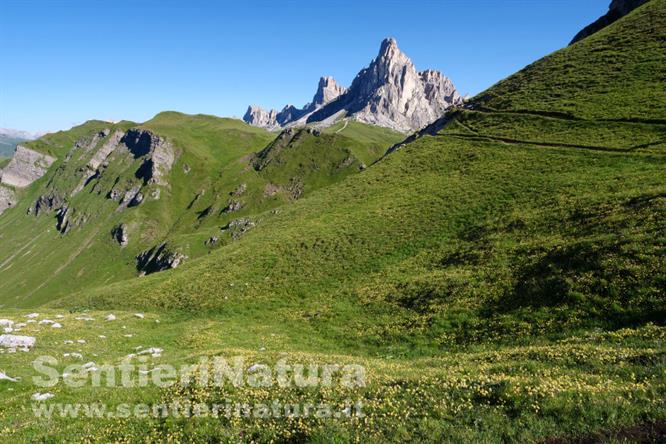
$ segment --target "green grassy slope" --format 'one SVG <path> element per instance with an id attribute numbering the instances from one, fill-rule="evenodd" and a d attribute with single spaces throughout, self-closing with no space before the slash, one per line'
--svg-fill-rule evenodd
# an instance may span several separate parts
<path id="1" fill-rule="evenodd" d="M 637 9 L 621 20 L 578 43 L 555 53 L 536 62 L 483 93 L 475 103 L 492 109 L 518 111 L 526 110 L 559 113 L 585 119 L 666 121 L 666 87 L 666 54 L 664 50 L 665 28 L 663 24 L 663 8 L 659 0 L 649 5 Z"/>
<path id="2" fill-rule="evenodd" d="M 176 440 L 187 437 L 210 442 L 543 442 L 551 438 L 596 438 L 608 441 L 638 440 L 666 420 L 666 326 L 666 157 L 663 147 L 665 100 L 641 104 L 664 81 L 661 69 L 651 61 L 663 59 L 663 31 L 666 27 L 666 0 L 653 0 L 603 31 L 534 64 L 473 100 L 471 109 L 455 111 L 436 135 L 423 135 L 363 171 L 307 193 L 291 204 L 260 213 L 257 226 L 235 242 L 228 242 L 177 269 L 71 294 L 51 303 L 56 307 L 145 308 L 164 318 L 164 324 L 127 325 L 152 345 L 161 340 L 174 362 L 190 362 L 201 355 L 243 354 L 252 362 L 272 363 L 285 356 L 298 362 L 362 363 L 368 370 L 368 386 L 352 392 L 340 388 L 278 389 L 174 387 L 157 394 L 139 390 L 113 391 L 114 400 L 269 402 L 273 399 L 340 404 L 347 398 L 363 400 L 365 418 L 351 420 L 223 418 L 219 419 L 121 420 L 97 423 L 20 421 L 0 411 L 0 421 L 7 436 L 64 438 L 88 435 L 101 440 Z M 130 349 L 117 340 L 104 350 L 102 359 L 115 361 Z M 59 388 L 61 399 L 94 398 L 93 390 L 77 392 Z M 9 405 L 21 405 L 31 386 L 22 386 Z M 64 351 L 48 332 L 44 347 L 58 353 Z M 270 164 L 255 176 L 259 189 L 267 180 Z M 26 379 L 31 373 L 19 365 L 10 369 Z M 291 152 L 288 142 L 273 160 Z M 318 145 L 304 133 L 305 147 Z M 98 326 L 112 336 L 114 327 Z M 311 166 L 308 155 L 298 161 Z M 330 153 L 338 161 L 339 147 Z"/>
<path id="3" fill-rule="evenodd" d="M 128 159 L 121 153 L 111 155 L 108 167 L 78 194 L 73 195 L 72 191 L 83 178 L 81 171 L 94 152 L 104 141 L 99 142 L 92 150 L 71 149 L 77 141 L 88 142 L 92 133 L 106 129 L 124 131 L 137 125 L 126 121 L 115 125 L 104 122 L 92 121 L 68 131 L 52 134 L 28 144 L 31 148 L 57 155 L 59 160 L 43 178 L 21 193 L 19 206 L 0 217 L 0 229 L 5 240 L 0 246 L 1 268 L 0 292 L 5 305 L 32 305 L 82 286 L 99 284 L 137 276 L 134 258 L 138 252 L 151 247 L 166 237 L 187 210 L 187 204 L 199 189 L 203 188 L 220 166 L 259 149 L 272 138 L 270 134 L 233 120 L 165 113 L 144 124 L 147 129 L 163 131 L 165 137 L 171 138 L 179 156 L 170 176 L 170 186 L 163 189 L 159 200 L 148 199 L 140 206 L 119 211 L 118 202 L 107 198 L 108 191 L 118 184 L 132 181 L 141 161 Z M 85 217 L 85 222 L 64 235 L 56 231 L 55 212 L 48 212 L 38 217 L 28 215 L 27 211 L 41 195 L 55 194 L 65 198 L 75 217 Z M 111 229 L 123 222 L 130 228 L 131 244 L 122 250 L 112 238 Z M 182 129 L 191 128 L 191 135 L 181 130 L 175 139 L 170 131 L 175 125 Z M 184 175 L 183 164 L 189 165 L 190 174 Z M 197 133 L 196 144 L 186 137 Z"/>
<path id="4" fill-rule="evenodd" d="M 305 128 L 285 131 L 271 144 L 259 153 L 253 160 L 253 167 L 270 183 L 285 191 L 293 198 L 303 195 L 341 180 L 345 177 L 365 168 L 380 157 L 386 148 L 403 139 L 402 135 L 393 131 L 356 122 L 342 122 L 321 132 L 316 130 Z"/>
<path id="5" fill-rule="evenodd" d="M 290 158 L 309 156 L 311 164 L 287 172 L 277 163 L 261 173 L 252 168 L 253 155 L 267 145 L 275 135 L 237 120 L 200 115 L 192 116 L 166 111 L 140 125 L 125 121 L 114 125 L 99 121 L 91 121 L 70 130 L 48 135 L 27 145 L 34 149 L 57 156 L 58 160 L 44 178 L 19 193 L 20 205 L 0 216 L 0 234 L 4 237 L 0 249 L 0 293 L 4 306 L 33 306 L 75 290 L 136 277 L 136 255 L 166 242 L 169 251 L 178 251 L 192 259 L 208 253 L 211 249 L 232 241 L 229 235 L 224 236 L 220 228 L 234 219 L 258 215 L 295 200 L 288 189 L 290 182 L 297 182 L 307 193 L 358 171 L 359 161 L 323 170 L 315 162 L 326 163 L 331 150 L 351 153 L 353 149 L 370 162 L 376 160 L 386 148 L 402 137 L 388 130 L 377 131 L 368 125 L 356 126 L 352 139 L 341 134 L 316 136 L 303 130 L 308 137 L 290 144 Z M 91 179 L 79 193 L 72 192 L 88 173 L 85 166 L 96 150 L 117 131 L 123 132 L 133 127 L 146 129 L 167 139 L 174 147 L 176 160 L 168 177 L 168 186 L 144 185 L 141 192 L 147 197 L 141 205 L 123 209 L 107 196 L 111 189 L 129 187 L 137 184 L 136 174 L 143 159 L 128 158 L 123 152 L 113 153 L 99 177 Z M 74 228 L 64 235 L 56 231 L 56 212 L 52 211 L 36 216 L 26 214 L 39 197 L 57 195 L 70 207 Z M 129 233 L 129 245 L 122 249 L 111 236 L 112 229 L 124 223 Z M 109 135 L 87 148 L 93 135 L 107 129 Z M 228 210 L 230 202 L 236 202 L 241 207 Z M 149 197 L 159 188 L 160 199 Z M 219 239 L 215 244 L 205 244 L 212 237 Z"/>
<path id="6" fill-rule="evenodd" d="M 71 149 L 75 142 L 89 136 L 93 133 L 101 131 L 106 128 L 122 128 L 133 126 L 134 122 L 120 122 L 117 124 L 112 124 L 108 122 L 97 120 L 91 120 L 67 130 L 50 133 L 36 140 L 24 143 L 24 145 L 34 150 L 59 158 L 64 158 Z"/>
<path id="7" fill-rule="evenodd" d="M 567 341 L 519 346 L 485 346 L 405 361 L 389 355 L 353 356 L 342 351 L 314 350 L 294 342 L 273 325 L 250 324 L 237 329 L 224 318 L 178 313 L 148 313 L 140 320 L 131 312 L 114 310 L 117 321 L 105 322 L 108 312 L 72 312 L 40 309 L 40 319 L 59 319 L 62 329 L 30 323 L 22 332 L 39 338 L 34 351 L 0 356 L 1 369 L 19 382 L 0 381 L 0 437 L 5 442 L 251 442 L 390 442 L 540 442 L 546 437 L 565 437 L 573 431 L 585 435 L 602 426 L 607 437 L 621 437 L 622 427 L 655 419 L 664 391 L 653 382 L 654 367 L 662 363 L 666 329 L 653 326 L 610 332 L 595 332 L 569 337 Z M 165 364 L 177 366 L 194 363 L 199 357 L 222 354 L 226 358 L 241 356 L 248 364 L 258 362 L 274 365 L 278 360 L 287 358 L 289 363 L 351 363 L 366 367 L 369 386 L 354 390 L 277 388 L 204 388 L 180 384 L 161 390 L 152 386 L 130 389 L 106 388 L 107 374 L 101 374 L 102 387 L 69 387 L 61 383 L 46 389 L 33 386 L 30 380 L 39 374 L 30 365 L 35 356 L 53 356 L 59 360 L 55 367 L 61 375 L 69 365 L 93 361 L 98 365 L 121 363 L 127 355 L 149 347 L 163 348 L 161 355 L 130 361 L 150 369 Z M 54 398 L 41 406 L 65 403 L 92 405 L 103 415 L 125 405 L 180 402 L 233 403 L 272 402 L 272 398 L 285 402 L 344 404 L 346 399 L 363 400 L 364 420 L 303 419 L 207 418 L 172 418 L 166 419 L 86 417 L 83 413 L 75 420 L 55 415 L 49 419 L 34 416 L 29 398 L 37 391 L 54 393 Z M 4 310 L 2 316 L 24 322 L 26 311 Z M 72 352 L 80 353 L 83 357 L 63 356 Z M 138 384 L 135 369 L 132 380 Z M 255 342 L 248 348 L 248 338 Z"/>
<path id="8" fill-rule="evenodd" d="M 465 111 L 435 137 L 423 137 L 363 172 L 312 195 L 274 216 L 243 239 L 177 272 L 103 288 L 68 300 L 106 306 L 120 299 L 142 307 L 205 309 L 238 315 L 241 323 L 263 313 L 262 307 L 303 319 L 335 340 L 356 344 L 424 342 L 430 347 L 468 337 L 513 337 L 515 331 L 551 333 L 562 332 L 562 327 L 619 326 L 663 318 L 664 296 L 664 208 L 663 147 L 664 124 L 583 120 L 522 113 L 529 110 L 522 104 L 518 114 L 512 108 L 493 113 Z M 568 102 L 583 92 L 577 83 L 551 65 L 562 59 L 579 60 L 578 75 L 596 76 L 578 108 L 604 107 L 606 117 L 614 113 L 606 95 L 593 85 L 647 85 L 659 80 L 659 70 L 633 70 L 635 52 L 643 53 L 661 39 L 663 26 L 640 27 L 643 21 L 665 23 L 663 1 L 639 9 L 603 32 L 534 64 L 511 79 L 535 76 L 543 70 L 546 80 L 559 73 L 559 82 L 543 82 Z M 617 81 L 617 68 L 605 69 L 608 55 L 598 48 L 613 46 L 618 40 L 638 42 L 619 57 L 626 80 Z M 477 109 L 486 97 L 505 94 L 504 103 L 514 103 L 526 94 L 518 85 L 506 93 L 507 80 L 492 88 L 473 104 Z M 617 104 L 634 103 L 635 86 L 617 90 Z M 343 321 L 357 324 L 353 338 L 340 325 Z M 542 84 L 537 78 L 524 84 L 528 92 Z M 560 105 L 541 106 L 538 111 L 551 111 Z M 323 311 L 327 316 L 307 317 L 310 312 Z"/>

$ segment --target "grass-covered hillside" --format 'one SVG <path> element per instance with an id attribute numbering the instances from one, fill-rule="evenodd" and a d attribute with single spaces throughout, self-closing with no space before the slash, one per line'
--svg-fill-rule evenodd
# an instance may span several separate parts
<path id="1" fill-rule="evenodd" d="M 26 271 L 32 248 L 28 235 L 61 240 L 52 233 L 22 229 L 25 248 L 0 251 L 15 262 L 0 263 L 0 290 L 20 296 L 6 305 L 48 304 L 47 316 L 86 309 L 97 321 L 114 309 L 149 311 L 144 324 L 123 312 L 124 325 L 139 338 L 126 342 L 113 325 L 91 320 L 89 326 L 113 341 L 100 346 L 99 362 L 116 362 L 135 346 L 165 347 L 162 359 L 188 363 L 201 356 L 242 354 L 251 362 L 273 363 L 284 357 L 301 362 L 359 363 L 368 370 L 367 386 L 354 390 L 321 388 L 299 389 L 204 388 L 179 384 L 161 392 L 133 390 L 108 394 L 112 403 L 136 401 L 269 402 L 274 399 L 343 405 L 347 398 L 363 402 L 365 417 L 335 419 L 253 418 L 81 421 L 19 419 L 0 409 L 0 425 L 8 437 L 53 439 L 89 436 L 94 440 L 248 442 L 651 442 L 664 435 L 666 416 L 666 132 L 664 91 L 666 0 L 653 0 L 602 31 L 530 65 L 446 116 L 433 134 L 424 133 L 382 158 L 379 149 L 400 139 L 344 121 L 320 134 L 297 128 L 272 140 L 266 133 L 251 133 L 260 149 L 232 144 L 214 157 L 211 150 L 227 135 L 216 133 L 204 138 L 207 118 L 162 114 L 142 125 L 186 148 L 172 172 L 172 190 L 164 192 L 181 212 L 151 216 L 157 230 L 173 230 L 161 237 L 198 245 L 238 216 L 248 216 L 254 225 L 239 234 L 229 226 L 216 246 L 176 269 L 125 280 L 99 276 L 105 260 L 84 282 L 109 283 L 78 291 L 73 283 L 57 287 L 58 279 L 74 279 L 92 259 L 84 248 L 67 274 L 52 277 L 51 289 L 25 298 L 21 290 L 52 270 Z M 82 325 L 66 316 L 63 334 L 37 330 L 39 351 L 63 353 L 61 340 L 83 336 Z M 5 399 L 17 409 L 32 391 L 25 355 L 4 365 L 23 379 Z M 0 233 L 12 242 L 25 218 L 25 206 L 0 217 Z M 60 400 L 95 397 L 93 390 L 57 388 L 54 393 Z M 215 172 L 181 188 L 195 170 L 210 167 Z M 157 203 L 150 202 L 124 213 L 157 211 Z M 223 211 L 234 200 L 241 202 L 236 216 Z M 18 319 L 26 312 L 7 310 L 1 315 Z M 106 231 L 121 220 L 112 210 Z M 108 249 L 118 248 L 107 235 Z M 181 163 L 192 167 L 186 176 Z"/>
<path id="2" fill-rule="evenodd" d="M 285 208 L 241 239 L 178 271 L 113 285 L 65 298 L 62 302 L 109 306 L 121 299 L 139 307 L 202 309 L 248 317 L 260 316 L 266 306 L 287 316 L 303 316 L 314 327 L 351 344 L 393 341 L 399 347 L 413 340 L 434 347 L 472 337 L 498 336 L 513 339 L 516 332 L 562 333 L 562 327 L 619 327 L 664 317 L 664 141 L 666 125 L 627 115 L 622 121 L 551 115 L 554 106 L 542 105 L 540 109 L 478 110 L 485 97 L 504 95 L 506 104 L 524 96 L 520 85 L 505 93 L 507 80 L 490 89 L 471 104 L 471 110 L 460 110 L 436 136 L 425 136 L 390 155 L 367 170 L 321 190 Z M 635 52 L 643 53 L 662 37 L 663 26 L 641 26 L 642 22 L 665 23 L 663 1 L 648 4 L 601 33 L 536 63 L 511 78 L 542 75 L 549 80 L 560 67 L 547 68 L 558 59 L 579 60 L 579 53 L 586 54 L 576 71 L 578 76 L 595 78 L 598 85 L 658 83 L 662 78 L 657 70 L 632 70 Z M 564 103 L 580 91 L 576 79 L 560 74 L 554 93 Z M 608 96 L 591 86 L 581 103 L 605 107 Z M 607 52 L 627 52 L 627 64 L 606 71 Z M 358 326 L 352 338 L 345 328 L 336 329 L 352 312 Z M 616 94 L 626 91 L 622 103 L 633 101 L 633 88 L 617 88 Z M 550 84 L 535 81 L 519 83 L 526 89 Z M 617 47 L 618 40 L 635 42 L 635 46 Z M 625 82 L 616 81 L 617 71 L 625 73 Z M 312 310 L 326 315 L 307 317 Z M 655 49 L 654 60 L 663 55 Z"/>
<path id="3" fill-rule="evenodd" d="M 18 191 L 20 200 L 17 207 L 0 216 L 0 232 L 4 240 L 0 245 L 0 293 L 4 306 L 32 306 L 84 288 L 130 278 L 166 267 L 158 262 L 182 255 L 191 260 L 233 240 L 237 236 L 233 229 L 224 232 L 220 229 L 235 220 L 250 220 L 248 227 L 261 223 L 262 214 L 359 171 L 361 164 L 376 161 L 387 147 L 401 139 L 401 134 L 356 123 L 324 134 L 303 129 L 294 136 L 281 135 L 269 145 L 276 135 L 235 120 L 201 115 L 193 116 L 167 111 L 142 124 L 90 121 L 73 129 L 52 134 L 25 145 L 32 149 L 57 157 L 57 161 L 45 176 L 27 189 Z M 105 147 L 113 147 L 125 133 L 135 128 L 156 135 L 155 140 L 167 140 L 173 160 L 166 175 L 158 180 L 145 180 L 142 171 L 150 164 L 138 141 L 133 155 L 122 143 L 106 157 Z M 264 149 L 275 161 L 265 168 L 259 168 L 257 154 Z M 156 260 L 137 261 L 137 255 L 157 251 Z M 133 201 L 127 196 L 138 191 L 144 201 Z M 285 137 L 294 138 L 286 146 L 276 149 Z M 67 224 L 60 221 L 62 209 L 67 209 Z M 120 226 L 127 239 L 120 245 Z"/>

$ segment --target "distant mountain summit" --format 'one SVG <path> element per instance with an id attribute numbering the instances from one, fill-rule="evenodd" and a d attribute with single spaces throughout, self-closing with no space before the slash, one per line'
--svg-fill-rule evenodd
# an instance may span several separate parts
<path id="1" fill-rule="evenodd" d="M 382 41 L 378 56 L 365 68 L 358 73 L 349 89 L 339 86 L 331 76 L 320 79 L 318 89 L 311 103 L 300 110 L 288 105 L 279 113 L 274 110 L 266 111 L 258 107 L 250 106 L 243 119 L 248 123 L 270 129 L 308 123 L 318 123 L 322 126 L 327 126 L 344 117 L 350 117 L 358 121 L 406 132 L 417 130 L 437 119 L 450 107 L 463 102 L 450 79 L 437 71 L 429 70 L 418 72 L 412 62 L 398 47 L 395 39 L 389 38 Z"/>
<path id="2" fill-rule="evenodd" d="M 334 100 L 346 91 L 346 88 L 338 84 L 333 77 L 326 76 L 320 78 L 317 90 L 311 102 L 299 109 L 292 105 L 285 106 L 281 111 L 273 110 L 267 111 L 258 106 L 249 106 L 243 118 L 244 121 L 252 125 L 269 129 L 275 129 L 289 124 L 293 124 L 306 117 L 326 104 Z"/>

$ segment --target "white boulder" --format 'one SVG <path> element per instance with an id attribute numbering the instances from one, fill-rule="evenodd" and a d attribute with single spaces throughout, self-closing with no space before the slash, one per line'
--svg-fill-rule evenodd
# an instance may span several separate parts
<path id="1" fill-rule="evenodd" d="M 19 347 L 24 348 L 30 348 L 34 346 L 36 341 L 36 337 L 14 335 L 8 334 L 0 335 L 0 347 L 9 348 L 14 348 L 14 349 Z"/>

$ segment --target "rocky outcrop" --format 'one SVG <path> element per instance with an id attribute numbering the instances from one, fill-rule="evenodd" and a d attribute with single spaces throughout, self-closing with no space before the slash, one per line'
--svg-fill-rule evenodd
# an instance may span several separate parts
<path id="1" fill-rule="evenodd" d="M 68 206 L 64 206 L 58 210 L 56 214 L 56 221 L 57 219 L 56 229 L 62 234 L 67 234 L 71 228 L 71 224 L 69 219 L 70 213 Z"/>
<path id="2" fill-rule="evenodd" d="M 55 192 L 51 192 L 46 195 L 41 195 L 35 202 L 28 210 L 28 214 L 32 214 L 38 216 L 44 212 L 54 211 L 60 208 L 65 204 L 65 200 L 59 193 Z"/>
<path id="3" fill-rule="evenodd" d="M 144 162 L 136 173 L 136 177 L 143 179 L 144 184 L 152 183 L 165 186 L 168 185 L 166 177 L 170 172 L 175 160 L 175 152 L 171 144 L 164 138 L 148 130 L 140 129 L 131 129 L 123 136 L 122 141 L 135 158 L 145 157 Z"/>
<path id="4" fill-rule="evenodd" d="M 79 228 L 88 222 L 89 216 L 87 213 L 79 211 L 74 208 L 72 208 L 65 204 L 56 211 L 56 228 L 62 235 L 66 235 L 73 228 Z"/>
<path id="5" fill-rule="evenodd" d="M 378 55 L 368 67 L 359 72 L 346 93 L 308 118 L 308 123 L 324 121 L 334 115 L 343 114 L 362 122 L 391 128 L 403 132 L 410 132 L 421 128 L 439 118 L 450 107 L 462 104 L 462 99 L 449 79 L 439 72 L 431 70 L 418 72 L 412 62 L 398 47 L 395 39 L 385 39 L 382 43 Z"/>
<path id="6" fill-rule="evenodd" d="M 125 224 L 120 224 L 112 229 L 111 233 L 114 240 L 122 247 L 128 246 L 129 240 L 128 229 Z"/>
<path id="7" fill-rule="evenodd" d="M 322 106 L 338 98 L 338 97 L 346 92 L 346 88 L 338 84 L 333 77 L 327 76 L 320 78 L 317 91 L 314 96 L 310 108 L 313 110 Z"/>
<path id="8" fill-rule="evenodd" d="M 16 203 L 16 198 L 15 194 L 13 190 L 0 185 L 0 215 L 9 208 L 13 207 Z"/>
<path id="9" fill-rule="evenodd" d="M 4 168 L 0 174 L 0 183 L 19 188 L 27 187 L 35 181 L 43 176 L 56 159 L 50 156 L 30 149 L 22 145 L 17 145 L 16 150 L 9 164 Z"/>
<path id="10" fill-rule="evenodd" d="M 108 192 L 107 197 L 120 202 L 123 208 L 140 204 L 144 199 L 144 195 L 140 192 L 141 186 L 151 184 L 168 186 L 167 178 L 175 162 L 176 152 L 171 144 L 164 138 L 148 130 L 134 128 L 125 132 L 117 129 L 112 135 L 108 129 L 96 134 L 93 138 L 97 147 L 105 136 L 107 138 L 94 153 L 82 171 L 83 175 L 78 185 L 69 195 L 73 196 L 84 189 L 90 182 L 101 177 L 110 161 L 109 157 L 116 153 L 120 155 L 130 156 L 136 159 L 143 159 L 134 176 L 143 182 L 142 185 L 130 184 L 123 189 L 114 188 Z M 159 199 L 159 191 L 152 190 L 157 193 Z"/>
<path id="11" fill-rule="evenodd" d="M 87 144 L 84 142 L 77 142 L 75 149 L 80 145 L 86 152 L 90 151 L 96 147 L 103 138 L 109 138 L 97 150 L 83 169 L 83 176 L 78 184 L 70 194 L 71 197 L 82 191 L 85 186 L 95 179 L 100 177 L 102 173 L 101 170 L 110 154 L 117 148 L 125 132 L 117 130 L 109 137 L 111 133 L 108 128 L 94 135 L 92 141 Z"/>
<path id="12" fill-rule="evenodd" d="M 134 186 L 125 192 L 122 197 L 120 201 L 120 206 L 135 206 L 139 204 L 143 201 L 143 196 L 141 192 L 139 186 Z"/>
<path id="13" fill-rule="evenodd" d="M 9 187 L 23 188 L 28 186 L 43 176 L 56 159 L 50 156 L 30 149 L 22 145 L 17 145 L 16 149 L 12 158 L 8 165 L 0 171 L 0 183 L 8 186 L 0 186 L 0 214 L 16 204 L 16 193 Z"/>
<path id="14" fill-rule="evenodd" d="M 93 171 L 97 170 L 100 166 L 107 158 L 113 151 L 120 142 L 123 137 L 124 133 L 118 130 L 113 133 L 109 139 L 105 141 L 103 145 L 97 150 L 90 160 L 87 165 L 88 168 Z M 108 136 L 108 133 L 105 134 Z"/>
<path id="15" fill-rule="evenodd" d="M 591 24 L 587 26 L 577 34 L 570 43 L 570 45 L 575 43 L 597 32 L 613 23 L 626 15 L 638 7 L 648 2 L 650 0 L 612 0 L 607 13 Z"/>
<path id="16" fill-rule="evenodd" d="M 346 91 L 344 87 L 338 84 L 333 77 L 327 76 L 320 78 L 316 92 L 311 102 L 307 104 L 302 108 L 297 108 L 292 105 L 287 105 L 279 113 L 275 110 L 267 111 L 257 106 L 250 106 L 247 111 L 243 119 L 246 123 L 271 130 L 299 123 L 304 123 L 308 116 L 326 104 L 334 100 Z"/>
<path id="17" fill-rule="evenodd" d="M 255 227 L 255 223 L 251 219 L 247 218 L 241 218 L 230 221 L 228 224 L 221 228 L 221 232 L 229 232 L 233 240 L 237 240 L 249 230 Z"/>
<path id="18" fill-rule="evenodd" d="M 446 110 L 464 102 L 449 79 L 438 71 L 430 70 L 418 72 L 412 62 L 398 47 L 395 39 L 385 39 L 382 43 L 378 55 L 367 68 L 360 71 L 348 90 L 337 84 L 332 77 L 321 77 L 318 89 L 311 103 L 300 109 L 288 106 L 278 113 L 274 110 L 267 112 L 257 107 L 250 107 L 244 120 L 251 124 L 272 129 L 303 124 L 316 124 L 320 126 L 327 126 L 346 116 L 362 122 L 390 128 L 403 132 L 410 132 L 420 129 L 442 116 Z"/>
<path id="19" fill-rule="evenodd" d="M 277 123 L 277 111 L 273 110 L 267 111 L 258 106 L 250 105 L 242 119 L 249 124 L 255 126 L 268 129 L 274 129 L 280 127 Z"/>
<path id="20" fill-rule="evenodd" d="M 141 253 L 136 258 L 138 271 L 143 275 L 170 269 L 176 269 L 183 261 L 187 259 L 187 256 L 180 252 L 170 250 L 165 242 L 159 245 Z"/>
<path id="21" fill-rule="evenodd" d="M 91 137 L 86 137 L 79 140 L 75 142 L 74 149 L 70 154 L 77 150 L 83 150 L 84 152 L 88 152 L 95 148 L 99 142 L 110 134 L 110 129 L 105 129 L 96 133 Z"/>
<path id="22" fill-rule="evenodd" d="M 222 214 L 235 212 L 241 210 L 243 207 L 242 202 L 232 199 L 231 198 L 225 208 L 223 208 L 221 212 Z"/>
<path id="23" fill-rule="evenodd" d="M 89 217 L 88 213 L 80 211 L 70 206 L 66 199 L 57 191 L 50 191 L 48 194 L 40 195 L 35 202 L 27 209 L 27 214 L 38 217 L 44 214 L 51 214 L 55 211 L 56 226 L 56 230 L 65 236 L 73 228 L 82 226 L 88 221 Z"/>
<path id="24" fill-rule="evenodd" d="M 204 245 L 208 247 L 214 247 L 219 242 L 219 238 L 216 236 L 210 236 L 204 243 Z"/>

